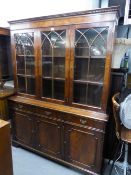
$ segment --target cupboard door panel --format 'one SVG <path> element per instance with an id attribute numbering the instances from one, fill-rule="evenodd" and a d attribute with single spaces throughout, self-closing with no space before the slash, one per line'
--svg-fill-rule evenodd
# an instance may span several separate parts
<path id="1" fill-rule="evenodd" d="M 43 121 L 37 121 L 38 125 L 37 123 L 38 131 L 38 143 L 39 147 L 38 149 L 43 152 L 49 154 L 50 156 L 54 156 L 60 158 L 62 157 L 62 128 L 59 124 L 52 121 L 47 121 L 41 120 Z"/>
<path id="2" fill-rule="evenodd" d="M 104 80 L 106 63 L 107 45 L 107 40 L 109 27 L 106 26 L 102 27 L 84 26 L 81 25 L 79 29 L 76 25 L 76 27 L 72 28 L 72 32 L 74 32 L 74 37 L 72 41 L 72 45 L 74 46 L 71 52 L 72 52 L 73 67 L 73 71 L 71 72 L 73 80 L 71 83 L 71 92 L 73 92 L 70 96 L 72 95 L 72 102 L 76 105 L 95 107 L 101 108 L 102 107 L 102 103 L 103 89 L 105 78 Z M 97 95 L 99 96 L 97 99 L 93 100 Z"/>
<path id="3" fill-rule="evenodd" d="M 21 93 L 29 94 L 31 95 L 35 95 L 35 75 L 36 63 L 35 58 L 35 54 L 34 37 L 34 32 L 28 32 L 26 33 L 18 33 L 14 34 L 16 50 L 15 52 L 16 54 L 16 67 L 17 81 L 18 91 Z M 32 87 L 29 85 L 32 84 Z"/>
<path id="4" fill-rule="evenodd" d="M 88 170 L 99 172 L 100 170 L 101 165 L 100 164 L 100 158 L 99 160 L 101 153 L 100 138 L 93 133 L 92 131 L 88 130 L 73 126 L 66 126 L 66 134 L 65 138 L 66 142 L 65 151 L 66 156 L 65 159 L 71 163 L 77 166 L 81 167 L 85 169 L 90 169 Z"/>
<path id="5" fill-rule="evenodd" d="M 32 141 L 34 130 L 33 125 L 33 121 L 32 117 L 24 115 L 25 114 L 22 114 L 15 112 L 13 115 L 12 121 L 13 125 L 13 131 L 14 135 L 13 133 L 14 140 L 15 140 L 25 145 L 30 146 L 34 146 L 32 145 Z"/>
<path id="6" fill-rule="evenodd" d="M 67 72 L 69 68 L 69 54 L 70 56 L 69 47 L 69 40 L 68 36 L 69 30 L 65 27 L 58 28 L 60 27 L 55 27 L 53 28 L 46 28 L 41 30 L 41 55 L 42 69 L 41 74 L 42 72 L 42 87 L 41 91 L 42 97 L 47 99 L 50 101 L 59 101 L 59 103 L 65 103 L 65 98 L 67 101 L 68 91 L 67 93 L 68 89 L 67 90 L 69 78 L 68 72 Z"/>

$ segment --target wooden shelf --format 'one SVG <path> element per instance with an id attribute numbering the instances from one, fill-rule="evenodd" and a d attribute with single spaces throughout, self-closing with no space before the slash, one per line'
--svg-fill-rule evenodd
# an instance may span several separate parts
<path id="1" fill-rule="evenodd" d="M 95 81 L 83 80 L 74 80 L 75 83 L 85 84 L 89 83 L 87 84 L 98 85 L 103 86 L 103 84 L 104 83 Z"/>
<path id="2" fill-rule="evenodd" d="M 75 58 L 99 58 L 97 59 L 101 58 L 99 59 L 105 59 L 106 57 L 107 56 L 100 55 L 98 56 L 75 56 Z"/>
<path id="3" fill-rule="evenodd" d="M 65 56 L 58 56 L 46 55 L 42 55 L 42 57 L 47 58 L 48 57 L 53 58 L 51 57 L 56 58 L 65 58 L 66 54 Z"/>
<path id="4" fill-rule="evenodd" d="M 43 76 L 42 78 L 45 79 L 50 80 L 54 79 L 52 80 L 64 81 L 66 80 L 64 78 L 60 78 L 56 77 L 58 78 L 46 77 Z"/>
<path id="5" fill-rule="evenodd" d="M 16 57 L 35 57 L 35 55 L 16 55 Z"/>
<path id="6" fill-rule="evenodd" d="M 33 75 L 27 75 L 21 74 L 17 74 L 17 76 L 20 76 L 25 78 L 26 77 L 31 78 L 35 78 L 35 76 Z"/>

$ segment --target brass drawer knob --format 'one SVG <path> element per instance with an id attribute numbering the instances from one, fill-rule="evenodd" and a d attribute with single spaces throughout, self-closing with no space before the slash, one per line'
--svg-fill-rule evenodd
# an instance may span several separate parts
<path id="1" fill-rule="evenodd" d="M 19 104 L 18 103 L 18 108 L 21 109 L 23 108 L 23 105 Z"/>
<path id="2" fill-rule="evenodd" d="M 45 114 L 48 116 L 52 114 L 51 112 L 47 111 L 45 111 Z"/>
<path id="3" fill-rule="evenodd" d="M 81 119 L 80 120 L 81 125 L 82 124 L 86 124 L 87 122 L 87 120 Z"/>

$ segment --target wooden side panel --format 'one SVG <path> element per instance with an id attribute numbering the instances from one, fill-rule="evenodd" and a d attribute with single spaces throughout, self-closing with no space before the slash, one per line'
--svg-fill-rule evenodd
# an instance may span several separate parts
<path id="1" fill-rule="evenodd" d="M 8 110 L 7 104 L 7 100 L 5 99 L 1 99 L 0 102 L 0 118 L 4 120 L 7 120 Z"/>
<path id="2" fill-rule="evenodd" d="M 11 142 L 10 127 L 9 123 L 5 121 L 1 120 L 0 121 L 0 175 L 13 175 L 12 159 L 11 146 Z"/>

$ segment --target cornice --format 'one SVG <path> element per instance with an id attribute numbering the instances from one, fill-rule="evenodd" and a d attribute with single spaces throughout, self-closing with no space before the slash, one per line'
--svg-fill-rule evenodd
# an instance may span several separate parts
<path id="1" fill-rule="evenodd" d="M 94 14 L 103 13 L 110 13 L 114 12 L 118 13 L 118 18 L 120 15 L 120 11 L 119 13 L 120 9 L 120 6 L 111 6 L 113 7 L 104 8 L 100 8 L 91 10 L 81 11 L 68 13 L 60 14 L 45 16 L 37 17 L 33 18 L 29 18 L 17 20 L 9 21 L 9 24 L 22 23 L 26 22 L 30 22 L 41 21 L 50 19 L 55 18 L 62 18 L 72 16 L 72 17 L 75 16 Z"/>

